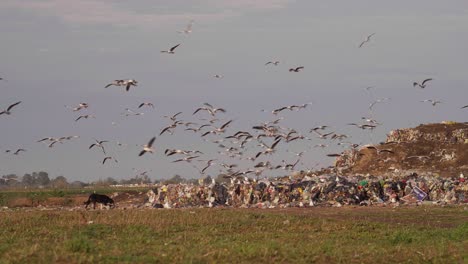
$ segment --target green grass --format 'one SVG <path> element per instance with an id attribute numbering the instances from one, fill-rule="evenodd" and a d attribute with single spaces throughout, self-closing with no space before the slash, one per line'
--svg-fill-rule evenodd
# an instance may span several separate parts
<path id="1" fill-rule="evenodd" d="M 88 263 L 92 262 L 107 263 L 248 263 L 256 262 L 311 263 L 466 263 L 468 259 L 468 212 L 462 207 L 409 207 L 393 209 L 389 208 L 323 208 L 276 210 L 225 209 L 142 210 L 48 211 L 33 211 L 21 210 L 0 212 L 0 263 Z"/>

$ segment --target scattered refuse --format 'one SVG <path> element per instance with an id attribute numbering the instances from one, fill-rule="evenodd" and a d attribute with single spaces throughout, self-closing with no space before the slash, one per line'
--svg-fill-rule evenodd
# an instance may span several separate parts
<path id="1" fill-rule="evenodd" d="M 413 174 L 406 177 L 396 178 L 390 178 L 366 176 L 358 176 L 344 177 L 333 175 L 319 175 L 306 176 L 301 179 L 290 179 L 286 178 L 254 180 L 243 177 L 233 178 L 230 183 L 218 183 L 213 181 L 209 184 L 186 184 L 177 184 L 157 185 L 146 193 L 147 199 L 145 206 L 156 208 L 213 207 L 219 206 L 245 208 L 276 208 L 326 206 L 339 207 L 347 205 L 374 206 L 384 206 L 388 204 L 447 204 L 468 203 L 468 186 L 463 177 L 446 178 Z"/>

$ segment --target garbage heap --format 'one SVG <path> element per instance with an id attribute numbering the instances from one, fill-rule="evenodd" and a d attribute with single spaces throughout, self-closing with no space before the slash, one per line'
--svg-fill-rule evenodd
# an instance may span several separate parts
<path id="1" fill-rule="evenodd" d="M 386 141 L 375 145 L 366 145 L 359 148 L 355 148 L 344 151 L 341 156 L 337 158 L 335 165 L 336 169 L 344 175 L 365 174 L 369 173 L 375 175 L 396 175 L 394 174 L 406 175 L 412 172 L 437 174 L 443 176 L 458 175 L 461 173 L 468 174 L 468 123 L 449 122 L 445 122 L 432 124 L 423 124 L 413 128 L 397 129 L 389 132 L 387 136 Z"/>
<path id="2" fill-rule="evenodd" d="M 468 202 L 468 185 L 463 174 L 456 178 L 429 177 L 413 174 L 403 178 L 365 177 L 361 176 L 345 177 L 326 175 L 316 176 L 318 175 L 306 176 L 300 180 L 271 180 L 265 179 L 257 181 L 246 178 L 231 179 L 231 183 L 218 183 L 213 181 L 209 184 L 178 184 L 160 185 L 147 192 L 148 199 L 146 206 L 158 208 L 209 207 L 217 206 L 247 208 L 276 208 L 295 207 L 328 206 L 340 207 L 346 205 L 357 205 L 366 206 L 379 205 L 383 206 L 388 205 L 429 203 L 438 204 L 456 204 Z"/>

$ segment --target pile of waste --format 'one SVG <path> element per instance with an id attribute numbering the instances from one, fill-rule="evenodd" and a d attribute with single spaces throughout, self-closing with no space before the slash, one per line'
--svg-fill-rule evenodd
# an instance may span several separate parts
<path id="1" fill-rule="evenodd" d="M 299 180 L 293 180 L 289 178 L 272 180 L 265 179 L 257 181 L 242 177 L 231 179 L 231 183 L 218 183 L 213 180 L 208 184 L 202 183 L 198 185 L 192 184 L 177 184 L 159 185 L 147 192 L 148 199 L 145 206 L 157 208 L 210 207 L 218 206 L 246 208 L 274 208 L 297 207 L 326 206 L 340 207 L 346 205 L 359 205 L 364 206 L 396 204 L 418 204 L 423 203 L 444 204 L 453 204 L 468 203 L 468 185 L 463 174 L 455 178 L 448 178 L 425 176 L 419 176 L 415 174 L 400 178 L 368 177 L 361 176 L 345 177 L 326 175 L 319 175 L 306 176 Z"/>

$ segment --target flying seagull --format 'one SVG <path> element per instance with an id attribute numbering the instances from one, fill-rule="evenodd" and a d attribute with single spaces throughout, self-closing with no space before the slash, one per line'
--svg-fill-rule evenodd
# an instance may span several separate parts
<path id="1" fill-rule="evenodd" d="M 289 72 L 299 72 L 304 69 L 304 66 L 300 66 L 295 68 L 291 68 L 290 67 Z"/>
<path id="2" fill-rule="evenodd" d="M 178 44 L 174 46 L 173 47 L 166 51 L 161 51 L 161 53 L 175 54 L 174 50 L 181 44 Z"/>
<path id="3" fill-rule="evenodd" d="M 359 48 L 363 47 L 363 45 L 368 42 L 369 42 L 372 36 L 376 34 L 375 33 L 371 33 L 373 34 L 368 35 L 364 41 L 359 45 Z"/>
<path id="4" fill-rule="evenodd" d="M 464 105 L 466 106 L 461 107 L 461 109 L 468 108 L 468 105 Z"/>
<path id="5" fill-rule="evenodd" d="M 265 62 L 265 66 L 270 65 L 268 64 L 272 64 L 276 66 L 281 62 L 279 61 L 270 61 L 266 63 Z"/>
<path id="6" fill-rule="evenodd" d="M 87 119 L 90 118 L 95 118 L 95 116 L 87 114 L 88 115 L 82 115 L 75 119 L 75 122 L 78 121 L 83 118 Z"/>
<path id="7" fill-rule="evenodd" d="M 423 100 L 419 102 L 429 102 L 433 105 L 431 106 L 436 106 L 438 104 L 443 102 L 441 101 L 430 99 L 426 99 L 428 100 Z"/>
<path id="8" fill-rule="evenodd" d="M 126 87 L 126 91 L 129 91 L 130 87 L 133 86 L 137 86 L 138 83 L 139 82 L 133 79 L 129 79 L 127 80 L 116 80 L 113 82 L 105 86 L 105 88 L 107 88 L 113 85 L 116 86 L 124 86 Z"/>
<path id="9" fill-rule="evenodd" d="M 187 25 L 185 29 L 181 31 L 176 31 L 179 33 L 186 34 L 190 34 L 192 32 L 192 28 L 194 21 L 195 20 L 190 20 L 189 24 Z"/>
<path id="10" fill-rule="evenodd" d="M 424 81 L 420 84 L 417 82 L 413 82 L 413 87 L 419 86 L 420 88 L 424 89 L 426 87 L 426 83 L 429 81 L 430 81 L 434 80 L 431 78 L 430 78 L 423 80 Z"/>
<path id="11" fill-rule="evenodd" d="M 11 105 L 5 110 L 4 109 L 1 113 L 0 111 L 0 115 L 4 114 L 8 115 L 12 115 L 11 114 L 10 110 L 17 105 L 21 103 L 21 101 L 17 102 Z"/>
<path id="12" fill-rule="evenodd" d="M 104 163 L 108 160 L 114 160 L 117 164 L 118 162 L 115 158 L 108 156 L 104 158 L 102 162 L 102 164 L 106 164 Z"/>
<path id="13" fill-rule="evenodd" d="M 95 139 L 93 139 L 97 142 L 92 144 L 91 144 L 88 149 L 90 149 L 94 147 L 94 146 L 99 147 L 101 148 L 104 154 L 106 154 L 104 147 L 102 144 L 107 142 L 109 141 L 101 140 L 103 141 L 99 141 Z"/>
<path id="14" fill-rule="evenodd" d="M 154 138 L 151 138 L 149 142 L 147 142 L 149 143 L 143 146 L 143 150 L 139 153 L 139 156 L 141 156 L 145 154 L 147 152 L 154 153 L 154 148 L 152 148 L 152 146 L 156 138 L 157 137 L 152 137 Z"/>
<path id="15" fill-rule="evenodd" d="M 153 108 L 154 109 L 155 108 L 153 103 L 149 102 L 144 102 L 142 103 L 137 107 L 140 108 L 144 106 L 149 106 Z"/>

